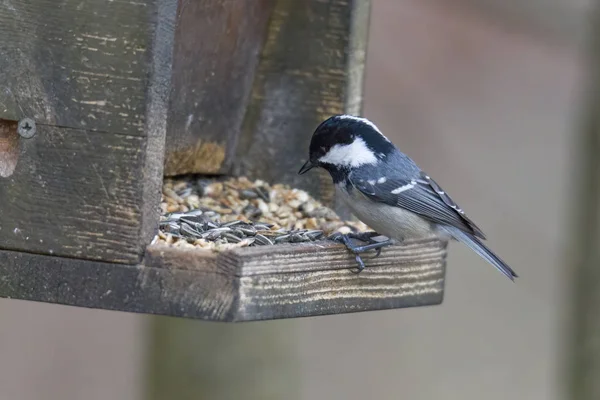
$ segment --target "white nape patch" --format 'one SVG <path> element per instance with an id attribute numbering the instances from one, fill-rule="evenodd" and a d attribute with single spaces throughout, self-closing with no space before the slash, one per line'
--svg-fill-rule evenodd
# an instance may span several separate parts
<path id="1" fill-rule="evenodd" d="M 378 179 L 377 182 L 378 184 L 382 184 L 386 182 L 387 180 L 387 178 L 386 177 L 382 177 Z"/>
<path id="2" fill-rule="evenodd" d="M 319 160 L 320 162 L 341 166 L 358 167 L 365 164 L 374 164 L 378 162 L 377 158 L 362 139 L 357 137 L 351 144 L 345 145 L 336 145 L 330 148 L 330 150 L 323 156 Z"/>
<path id="3" fill-rule="evenodd" d="M 391 191 L 392 194 L 398 194 L 411 189 L 415 186 L 417 182 L 415 180 L 411 180 L 411 182 L 407 184 L 397 188 Z"/>
<path id="4" fill-rule="evenodd" d="M 376 181 L 374 180 L 369 180 L 367 181 L 369 185 L 375 185 Z"/>
<path id="5" fill-rule="evenodd" d="M 353 116 L 351 115 L 341 115 L 337 117 L 340 119 L 351 120 L 362 123 L 369 126 L 381 135 L 386 140 L 391 143 L 391 141 L 384 135 L 383 134 L 375 124 L 369 120 L 365 118 Z"/>

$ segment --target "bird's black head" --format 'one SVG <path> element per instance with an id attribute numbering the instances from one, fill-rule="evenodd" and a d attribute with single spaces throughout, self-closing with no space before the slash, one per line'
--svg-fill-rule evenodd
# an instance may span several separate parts
<path id="1" fill-rule="evenodd" d="M 366 119 L 347 115 L 337 115 L 329 118 L 320 124 L 313 134 L 309 149 L 309 159 L 300 170 L 298 174 L 303 174 L 315 167 L 321 167 L 329 171 L 335 181 L 339 180 L 341 174 L 347 173 L 350 169 L 359 167 L 366 164 L 375 164 L 386 157 L 391 152 L 396 148 L 379 130 L 372 122 Z"/>

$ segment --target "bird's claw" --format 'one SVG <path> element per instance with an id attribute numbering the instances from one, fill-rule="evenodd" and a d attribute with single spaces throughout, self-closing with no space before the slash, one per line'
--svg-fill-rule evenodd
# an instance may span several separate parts
<path id="1" fill-rule="evenodd" d="M 375 232 L 368 232 L 344 234 L 337 232 L 329 236 L 329 239 L 341 243 L 345 245 L 347 249 L 351 251 L 355 254 L 355 258 L 358 265 L 358 269 L 357 274 L 361 272 L 365 267 L 365 265 L 360 255 L 362 253 L 372 250 L 376 250 L 375 258 L 379 257 L 381 253 L 381 249 L 386 246 L 390 245 L 393 243 L 390 239 L 381 242 L 373 240 L 373 237 L 380 236 Z M 363 242 L 370 243 L 362 246 L 357 246 L 352 243 L 351 239 L 356 239 Z"/>

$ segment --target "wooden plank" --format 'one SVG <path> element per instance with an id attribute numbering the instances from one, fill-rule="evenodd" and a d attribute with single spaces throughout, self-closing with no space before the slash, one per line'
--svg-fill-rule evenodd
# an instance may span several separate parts
<path id="1" fill-rule="evenodd" d="M 208 275 L 196 271 L 180 270 L 175 273 L 167 269 L 115 264 L 6 251 L 0 251 L 0 297 L 37 301 L 82 307 L 142 313 L 167 315 L 214 320 L 227 320 L 231 301 L 220 294 L 230 294 L 234 291 L 226 286 L 231 283 L 231 279 L 219 274 Z M 220 304 L 214 304 L 209 299 L 219 299 Z"/>
<path id="2" fill-rule="evenodd" d="M 150 61 L 150 75 L 149 84 L 146 90 L 146 108 L 145 125 L 146 141 L 144 151 L 145 158 L 142 173 L 143 186 L 142 198 L 137 201 L 141 203 L 141 211 L 142 215 L 140 236 L 139 240 L 143 249 L 149 244 L 157 232 L 163 179 L 165 148 L 165 142 L 169 104 L 169 96 L 171 89 L 173 58 L 173 50 L 175 34 L 175 25 L 177 10 L 177 3 L 172 0 L 157 0 L 157 8 L 154 17 L 155 27 L 152 39 L 152 51 Z"/>
<path id="3" fill-rule="evenodd" d="M 140 240 L 144 155 L 145 137 L 112 134 L 100 134 L 83 130 L 66 129 L 42 125 L 37 127 L 37 133 L 34 138 L 20 141 L 19 158 L 13 174 L 7 178 L 0 178 L 0 248 L 55 255 L 108 261 L 137 263 L 143 251 L 143 245 Z"/>
<path id="4" fill-rule="evenodd" d="M 0 251 L 0 296 L 14 298 L 107 309 L 220 321 L 241 321 L 279 319 L 438 304 L 442 302 L 445 270 L 446 243 L 432 239 L 420 242 L 411 242 L 384 249 L 380 257 L 376 259 L 365 256 L 366 269 L 358 275 L 349 270 L 356 267 L 354 258 L 343 246 L 328 242 L 238 249 L 217 254 L 196 249 L 186 250 L 160 245 L 149 246 L 143 265 L 130 266 L 4 251 Z"/>
<path id="5" fill-rule="evenodd" d="M 211 271 L 233 277 L 234 296 L 228 320 L 237 321 L 289 318 L 437 304 L 442 303 L 445 271 L 446 243 L 433 239 L 406 243 L 385 249 L 379 258 L 363 257 L 367 268 L 358 275 L 349 270 L 356 267 L 354 257 L 343 246 L 326 241 L 309 244 L 294 244 L 263 247 L 243 248 L 217 254 L 192 249 L 185 250 L 159 245 L 149 247 L 145 265 L 177 271 L 181 269 L 202 272 Z"/>
<path id="6" fill-rule="evenodd" d="M 367 260 L 368 254 L 364 259 L 368 268 L 357 275 L 347 270 L 355 267 L 354 257 L 343 246 L 323 242 L 322 247 L 311 245 L 282 245 L 280 249 L 253 248 L 224 255 L 225 265 L 235 267 L 236 275 L 240 275 L 237 318 L 241 320 L 307 316 L 440 304 L 443 298 L 445 243 L 435 240 L 403 244 L 384 250 L 379 258 Z"/>
<path id="7" fill-rule="evenodd" d="M 50 86 L 42 88 L 29 82 L 26 88 L 12 75 L 20 59 L 7 71 L 0 71 L 8 81 L 7 97 L 0 97 L 15 102 L 5 108 L 10 115 L 17 105 L 19 114 L 33 115 L 41 120 L 37 125 L 37 134 L 31 139 L 18 138 L 12 131 L 13 156 L 17 139 L 16 161 L 3 156 L 4 164 L 10 162 L 11 174 L 0 184 L 0 248 L 112 262 L 137 264 L 156 231 L 158 219 L 164 155 L 164 149 L 176 6 L 173 0 L 157 0 L 126 5 L 122 2 L 109 2 L 104 9 L 99 2 L 79 2 L 77 7 L 70 1 L 49 12 L 43 24 L 49 27 L 44 37 L 32 20 L 23 35 L 30 33 L 39 41 L 58 40 L 41 52 L 61 60 L 86 59 L 87 53 L 78 47 L 70 48 L 67 41 L 61 45 L 56 35 L 67 32 L 65 26 L 57 26 L 63 19 L 83 12 L 86 17 L 78 21 L 69 35 L 97 40 L 102 31 L 103 51 L 121 52 L 122 60 L 113 64 L 109 58 L 98 58 L 85 65 L 92 79 L 62 79 L 72 73 L 66 70 L 55 76 L 60 82 L 50 82 L 52 73 L 44 65 L 47 59 L 41 58 L 29 61 L 41 70 L 19 71 Z M 71 122 L 70 105 L 64 105 L 65 96 L 95 96 L 97 91 L 112 95 L 119 86 L 121 94 L 132 99 L 128 91 L 138 86 L 140 109 L 143 132 L 125 127 L 125 120 L 113 113 L 97 114 L 106 126 L 92 125 L 96 129 L 108 129 L 104 131 L 57 127 L 47 124 L 79 125 Z M 6 8 L 22 19 L 38 12 L 54 3 L 28 0 L 14 7 L 5 1 L 0 9 Z M 119 72 L 118 68 L 128 68 L 143 62 L 144 77 L 129 85 L 126 79 L 119 80 L 98 71 Z M 33 39 L 19 36 L 20 40 L 12 44 L 0 37 L 0 48 L 18 52 L 18 47 L 23 41 Z M 147 45 L 132 39 L 131 35 L 146 25 L 153 27 L 143 34 L 147 37 Z M 101 29 L 115 29 L 114 20 L 124 24 L 121 37 L 115 38 Z M 109 11 L 123 13 L 123 17 L 131 18 L 127 25 L 120 17 L 107 21 Z M 2 120 L 3 130 L 14 131 L 14 122 Z M 130 135 L 112 132 L 115 125 L 131 131 Z M 48 68 L 63 68 L 66 64 L 61 62 Z M 130 58 L 143 49 L 144 57 Z M 107 102 L 103 107 L 112 107 L 115 103 Z M 84 107 L 76 112 L 92 112 Z M 41 93 L 44 88 L 55 92 Z M 84 55 L 75 57 L 73 51 Z M 0 64 L 8 61 L 1 57 Z M 133 100 L 124 102 L 133 105 Z M 58 103 L 60 110 L 53 108 Z"/>
<path id="8" fill-rule="evenodd" d="M 65 0 L 58 3 L 53 0 L 7 0 L 0 3 L 0 82 L 4 83 L 0 95 L 0 118 L 14 120 L 29 117 L 43 124 L 145 136 L 146 91 L 150 78 L 152 50 L 158 4 L 163 0 L 116 1 L 94 0 Z"/>
<path id="9" fill-rule="evenodd" d="M 191 173 L 215 174 L 227 171 L 231 164 L 254 77 L 255 69 L 264 40 L 268 21 L 274 5 L 274 0 L 241 1 L 237 0 L 208 0 L 186 1 L 180 0 L 175 41 L 171 105 L 168 123 L 165 168 L 165 175 L 175 175 Z"/>
<path id="10" fill-rule="evenodd" d="M 329 205 L 333 202 L 333 191 L 330 179 L 322 170 L 318 179 L 297 176 L 297 171 L 306 158 L 311 135 L 318 124 L 331 115 L 345 112 L 348 84 L 349 48 L 356 52 L 366 48 L 366 30 L 361 30 L 363 36 L 352 34 L 353 23 L 353 12 L 366 10 L 362 0 L 309 0 L 303 1 L 277 0 L 269 26 L 266 42 L 259 64 L 237 151 L 236 173 L 273 182 L 283 182 L 306 190 Z M 364 63 L 364 57 L 350 57 L 355 72 L 361 70 L 356 68 L 356 61 Z M 362 95 L 362 82 L 358 82 L 350 93 Z M 360 107 L 352 106 L 353 113 Z M 361 18 L 364 25 L 368 18 Z"/>

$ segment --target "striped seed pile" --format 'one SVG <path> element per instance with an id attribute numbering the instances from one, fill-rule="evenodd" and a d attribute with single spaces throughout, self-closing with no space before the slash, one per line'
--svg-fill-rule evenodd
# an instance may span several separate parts
<path id="1" fill-rule="evenodd" d="M 360 222 L 343 221 L 330 209 L 311 197 L 304 191 L 280 184 L 271 185 L 261 180 L 251 181 L 244 177 L 224 179 L 190 178 L 166 179 L 164 183 L 161 206 L 162 214 L 159 225 L 159 232 L 153 243 L 164 243 L 178 247 L 193 248 L 204 248 L 218 251 L 237 247 L 270 245 L 305 242 L 323 239 L 335 232 L 347 233 L 353 231 L 367 231 L 367 226 Z"/>

